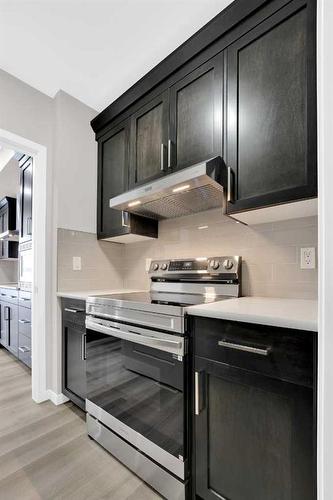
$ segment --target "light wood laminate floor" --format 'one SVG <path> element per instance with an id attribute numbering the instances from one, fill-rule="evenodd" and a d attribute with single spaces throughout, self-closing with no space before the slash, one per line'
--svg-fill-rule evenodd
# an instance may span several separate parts
<path id="1" fill-rule="evenodd" d="M 0 350 L 0 500 L 49 500 L 54 499 L 87 500 L 103 499 L 126 500 L 156 500 L 161 498 L 136 476 L 93 441 L 87 437 L 83 412 L 70 403 L 58 406 L 50 402 L 39 404 L 34 403 L 31 398 L 31 379 L 29 370 L 3 349 Z"/>

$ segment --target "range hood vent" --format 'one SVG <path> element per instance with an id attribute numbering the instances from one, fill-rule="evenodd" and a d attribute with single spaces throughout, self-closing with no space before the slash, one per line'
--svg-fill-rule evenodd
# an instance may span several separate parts
<path id="1" fill-rule="evenodd" d="M 0 234 L 0 241 L 5 241 L 18 242 L 19 240 L 19 231 L 17 230 L 8 230 Z"/>
<path id="2" fill-rule="evenodd" d="M 225 166 L 221 157 L 216 157 L 206 161 L 176 172 L 110 199 L 109 207 L 159 220 L 173 218 L 187 215 L 215 208 L 222 208 L 224 195 L 223 183 Z"/>

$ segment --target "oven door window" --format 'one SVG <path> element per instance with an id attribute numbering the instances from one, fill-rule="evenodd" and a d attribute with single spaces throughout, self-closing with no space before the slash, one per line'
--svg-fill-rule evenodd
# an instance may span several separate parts
<path id="1" fill-rule="evenodd" d="M 94 403 L 113 417 L 179 459 L 184 459 L 184 397 L 183 393 L 184 373 L 184 363 L 175 356 L 170 353 L 88 330 L 87 335 L 87 399 Z"/>

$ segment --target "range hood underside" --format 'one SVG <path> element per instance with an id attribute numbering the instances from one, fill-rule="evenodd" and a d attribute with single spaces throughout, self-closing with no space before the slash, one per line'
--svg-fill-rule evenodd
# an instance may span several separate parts
<path id="1" fill-rule="evenodd" d="M 168 175 L 146 185 L 137 188 L 111 199 L 109 207 L 150 218 L 160 220 L 174 218 L 188 215 L 216 208 L 223 208 L 223 202 L 224 198 L 222 182 L 222 176 L 223 163 L 221 157 L 217 157 L 207 161 Z"/>

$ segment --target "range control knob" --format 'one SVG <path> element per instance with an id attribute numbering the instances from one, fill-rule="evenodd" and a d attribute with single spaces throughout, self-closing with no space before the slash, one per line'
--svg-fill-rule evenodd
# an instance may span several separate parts
<path id="1" fill-rule="evenodd" d="M 210 264 L 213 270 L 217 270 L 220 266 L 220 265 L 219 261 L 213 260 L 210 263 Z"/>
<path id="2" fill-rule="evenodd" d="M 153 270 L 156 271 L 159 269 L 159 264 L 157 263 L 156 262 L 153 266 Z"/>
<path id="3" fill-rule="evenodd" d="M 233 264 L 234 265 L 232 260 L 230 259 L 226 259 L 223 263 L 223 267 L 227 270 L 231 270 L 233 268 Z"/>
<path id="4" fill-rule="evenodd" d="M 167 270 L 167 264 L 165 263 L 164 262 L 161 266 L 161 268 L 163 271 Z"/>

